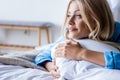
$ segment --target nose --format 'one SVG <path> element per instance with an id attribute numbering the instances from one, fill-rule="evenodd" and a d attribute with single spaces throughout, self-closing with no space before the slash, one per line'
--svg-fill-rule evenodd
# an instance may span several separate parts
<path id="1" fill-rule="evenodd" d="M 75 24 L 74 20 L 74 16 L 72 16 L 69 20 L 69 25 L 74 25 Z"/>

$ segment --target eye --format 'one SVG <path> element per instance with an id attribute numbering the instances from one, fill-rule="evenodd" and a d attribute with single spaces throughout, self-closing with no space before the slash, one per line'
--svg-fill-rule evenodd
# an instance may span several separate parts
<path id="1" fill-rule="evenodd" d="M 79 19 L 83 17 L 80 15 L 75 15 L 75 19 Z"/>
<path id="2" fill-rule="evenodd" d="M 72 15 L 67 15 L 67 18 L 70 18 L 71 16 Z"/>
<path id="3" fill-rule="evenodd" d="M 83 17 L 79 14 L 80 15 L 73 15 L 73 16 L 68 14 L 67 17 L 68 18 L 70 19 L 72 17 L 75 19 L 81 19 Z"/>

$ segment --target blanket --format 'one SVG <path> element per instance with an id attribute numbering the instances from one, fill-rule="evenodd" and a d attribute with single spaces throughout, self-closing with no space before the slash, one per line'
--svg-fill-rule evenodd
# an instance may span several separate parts
<path id="1" fill-rule="evenodd" d="M 0 55 L 0 80 L 59 80 L 55 78 L 48 72 L 43 68 L 39 66 L 36 66 L 33 61 L 34 61 L 35 56 L 46 48 L 48 47 L 43 47 L 45 48 L 40 48 L 37 50 L 29 51 L 21 53 L 15 53 L 1 54 L 0 52 L 1 57 Z M 73 80 L 119 80 L 120 78 L 119 73 L 120 75 L 120 71 L 118 70 L 112 70 L 101 68 L 96 68 L 92 69 L 84 73 L 82 73 L 76 76 Z"/>
<path id="2" fill-rule="evenodd" d="M 38 66 L 34 64 L 34 60 L 35 56 L 41 52 L 48 47 L 50 46 L 48 45 L 45 46 L 43 46 L 39 48 L 36 50 L 37 49 L 30 51 L 23 52 L 19 52 L 5 53 L 7 54 L 0 53 L 0 80 L 56 80 L 56 78 L 51 75 L 52 74 L 47 71 L 42 67 Z"/>
<path id="3" fill-rule="evenodd" d="M 48 47 L 48 45 L 42 47 L 38 50 L 34 50 L 23 52 L 20 53 L 20 52 L 7 53 L 5 54 L 0 53 L 0 63 L 13 65 L 22 66 L 30 68 L 38 69 L 42 70 L 46 70 L 42 67 L 38 66 L 34 64 L 34 60 L 35 56 L 44 50 L 44 49 Z"/>

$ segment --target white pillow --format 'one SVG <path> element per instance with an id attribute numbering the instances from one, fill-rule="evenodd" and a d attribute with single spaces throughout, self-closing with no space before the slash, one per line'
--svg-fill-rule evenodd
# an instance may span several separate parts
<path id="1" fill-rule="evenodd" d="M 71 80 L 75 78 L 75 76 L 79 75 L 80 74 L 90 70 L 94 68 L 103 68 L 103 67 L 92 63 L 87 61 L 81 60 L 82 61 L 77 61 L 64 58 L 57 58 L 56 61 L 56 65 L 60 68 L 58 68 L 59 70 L 58 71 L 60 72 L 61 76 L 60 80 L 64 79 L 65 78 L 69 80 L 70 78 Z M 89 39 L 80 39 L 82 40 L 77 40 L 75 41 L 79 42 L 82 47 L 87 49 L 90 50 L 102 52 L 107 51 L 117 51 L 117 52 L 119 51 L 115 48 L 107 44 L 93 40 Z M 51 56 L 53 57 L 54 55 L 55 48 L 54 50 L 55 46 L 52 50 Z M 65 43 L 64 41 L 63 43 Z"/>
<path id="2" fill-rule="evenodd" d="M 109 4 L 111 9 L 114 16 L 115 21 L 116 21 L 120 22 L 120 14 L 119 16 L 120 12 L 120 0 L 107 0 Z"/>

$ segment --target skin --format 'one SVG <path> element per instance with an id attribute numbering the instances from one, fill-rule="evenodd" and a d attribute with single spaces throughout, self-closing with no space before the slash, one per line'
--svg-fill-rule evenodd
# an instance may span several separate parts
<path id="1" fill-rule="evenodd" d="M 87 38 L 90 32 L 90 31 L 87 27 L 82 19 L 81 12 L 78 6 L 74 0 L 70 5 L 68 13 L 68 27 L 69 35 L 68 35 L 70 39 L 70 41 L 69 39 L 66 43 L 62 43 L 58 45 L 55 49 L 55 57 L 62 57 L 75 60 L 86 60 L 90 62 L 92 62 L 99 65 L 104 66 L 105 64 L 104 55 L 100 52 L 98 52 L 87 50 L 83 48 L 74 41 L 73 39 L 78 39 Z M 55 60 L 52 62 L 47 62 L 45 65 L 46 69 L 51 72 L 53 76 L 59 78 L 60 76 L 60 74 L 56 72 L 58 68 L 55 64 Z"/>
<path id="2" fill-rule="evenodd" d="M 71 4 L 67 15 L 68 19 L 68 24 L 69 38 L 76 39 L 78 39 L 88 37 L 88 35 L 90 32 L 87 26 L 85 26 L 85 24 L 83 20 L 82 19 L 81 12 L 75 1 L 74 0 Z"/>

